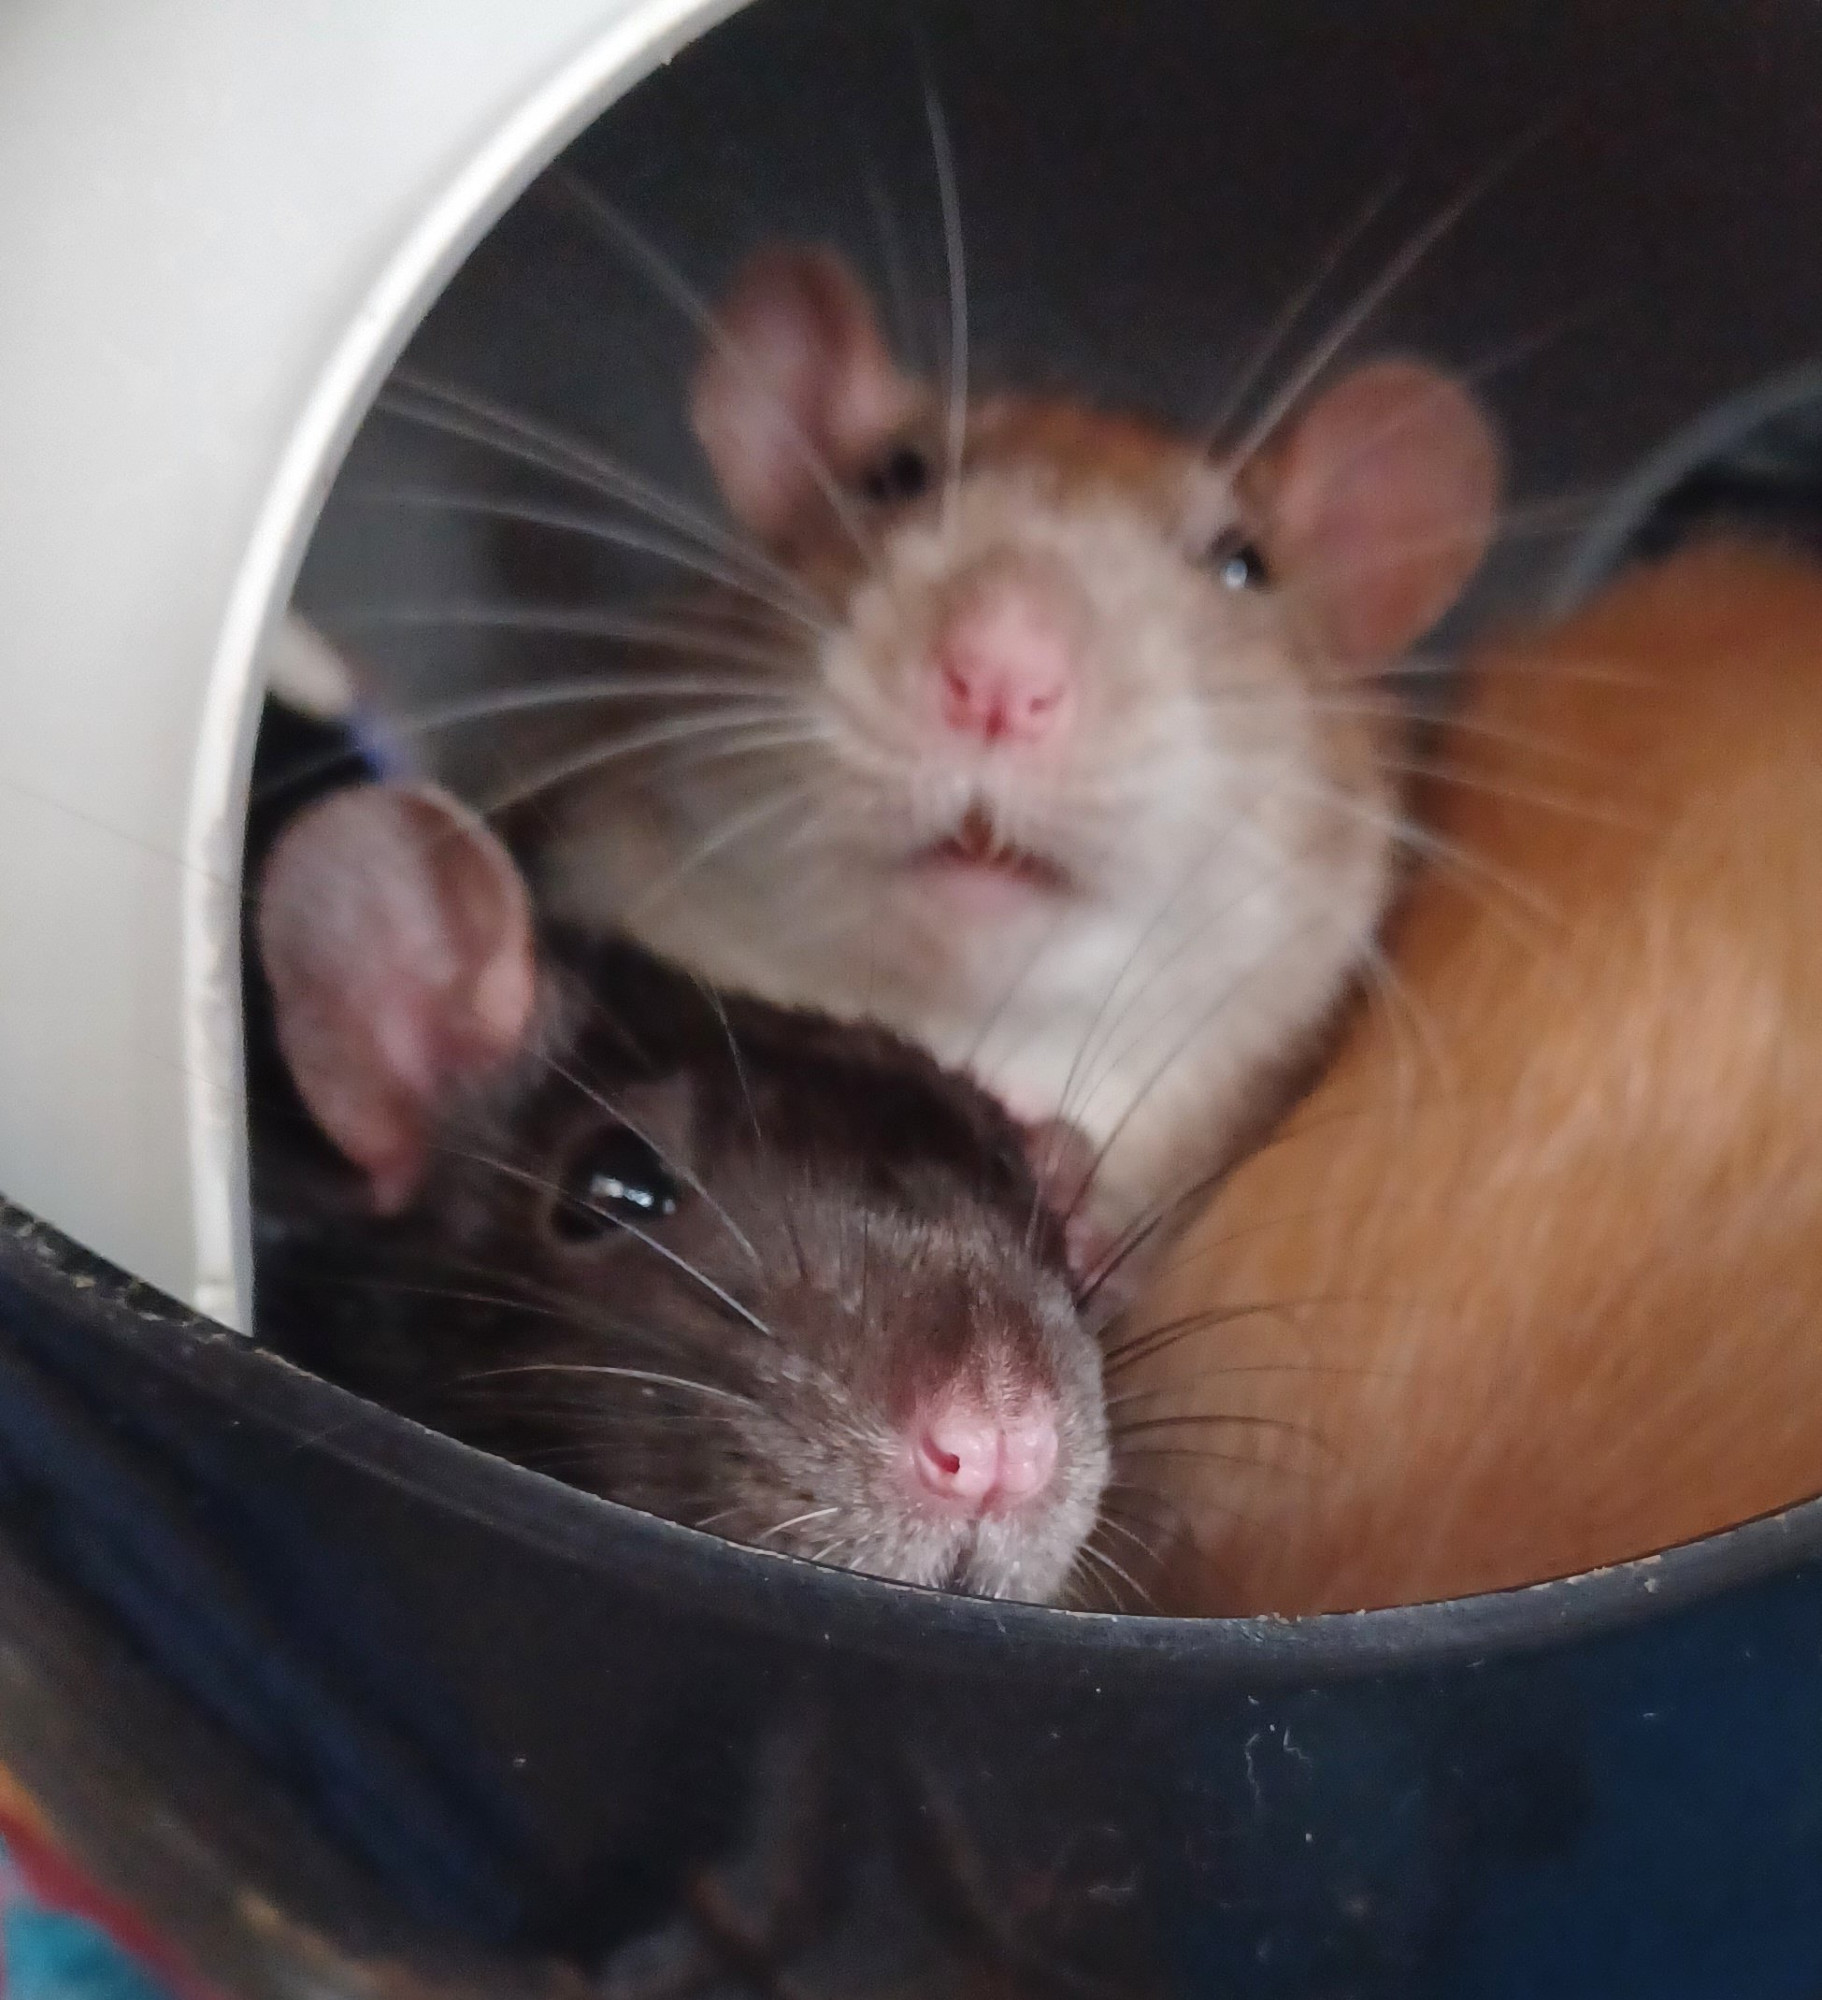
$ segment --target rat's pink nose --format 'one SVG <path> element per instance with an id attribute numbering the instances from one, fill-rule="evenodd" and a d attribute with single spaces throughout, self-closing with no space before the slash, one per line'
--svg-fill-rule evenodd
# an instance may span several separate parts
<path id="1" fill-rule="evenodd" d="M 1061 728 L 1072 706 L 1075 675 L 1066 623 L 1038 586 L 1002 577 L 973 592 L 953 610 L 938 634 L 933 655 L 942 719 L 951 730 L 992 743 L 1033 743 Z"/>
<path id="2" fill-rule="evenodd" d="M 1058 1439 L 1054 1411 L 1037 1402 L 1010 1416 L 998 1417 L 959 1399 L 926 1417 L 917 1435 L 912 1457 L 920 1483 L 935 1497 L 972 1510 L 985 1511 L 989 1506 L 1017 1504 L 1036 1495 L 1049 1483 L 1058 1459 Z"/>

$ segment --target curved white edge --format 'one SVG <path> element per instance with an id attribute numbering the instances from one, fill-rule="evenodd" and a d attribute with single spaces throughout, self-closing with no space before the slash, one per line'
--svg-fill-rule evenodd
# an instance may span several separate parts
<path id="1" fill-rule="evenodd" d="M 251 1243 L 244 1095 L 239 931 L 245 810 L 262 683 L 257 670 L 268 635 L 285 607 L 306 543 L 338 466 L 386 372 L 461 261 L 517 195 L 588 123 L 691 40 L 741 8 L 749 0 L 645 0 L 564 65 L 508 118 L 421 219 L 373 286 L 302 409 L 264 501 L 231 590 L 207 675 L 184 834 L 182 972 L 194 1249 L 193 1303 L 199 1311 L 243 1332 L 251 1325 Z"/>
<path id="2" fill-rule="evenodd" d="M 1566 616 L 1604 582 L 1653 507 L 1684 479 L 1708 461 L 1739 444 L 1762 425 L 1798 407 L 1822 404 L 1822 367 L 1807 364 L 1712 407 L 1656 449 L 1619 485 L 1596 521 L 1581 538 L 1545 597 L 1545 612 L 1551 617 Z"/>

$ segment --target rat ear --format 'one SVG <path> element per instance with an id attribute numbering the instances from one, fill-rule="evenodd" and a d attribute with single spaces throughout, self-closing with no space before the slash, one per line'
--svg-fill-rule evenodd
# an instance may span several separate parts
<path id="1" fill-rule="evenodd" d="M 300 1095 L 326 1136 L 368 1177 L 376 1211 L 394 1214 L 408 1203 L 423 1172 L 432 1120 L 451 1089 L 486 1073 L 519 1049 L 530 1026 L 535 995 L 534 933 L 528 892 L 505 848 L 477 818 L 436 788 L 370 784 L 333 793 L 301 813 L 276 843 L 258 886 L 255 925 L 260 958 L 271 987 L 279 1044 Z"/>
<path id="2" fill-rule="evenodd" d="M 1310 596 L 1326 644 L 1343 663 L 1387 662 L 1417 640 L 1453 603 L 1486 553 L 1497 519 L 1503 457 L 1489 419 L 1466 389 L 1448 375 L 1416 361 L 1388 360 L 1361 366 L 1315 399 L 1261 459 L 1268 553 L 1292 585 Z"/>
<path id="3" fill-rule="evenodd" d="M 693 425 L 732 513 L 762 536 L 775 536 L 816 489 L 818 462 L 835 472 L 887 440 L 912 406 L 913 392 L 882 339 L 867 293 L 845 263 L 830 251 L 775 245 L 757 252 L 743 268 L 716 316 L 716 335 L 697 369 L 690 402 Z"/>

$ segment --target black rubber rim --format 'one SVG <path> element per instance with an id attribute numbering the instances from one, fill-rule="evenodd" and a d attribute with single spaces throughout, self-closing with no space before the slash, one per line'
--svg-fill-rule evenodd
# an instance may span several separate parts
<path id="1" fill-rule="evenodd" d="M 910 1671 L 975 1672 L 1139 1686 L 1209 1686 L 1346 1679 L 1554 1647 L 1630 1626 L 1822 1558 L 1822 1497 L 1692 1543 L 1595 1572 L 1500 1593 L 1364 1612 L 1284 1618 L 1183 1619 L 1085 1613 L 965 1598 L 883 1582 L 734 1544 L 600 1500 L 437 1435 L 321 1382 L 139 1285 L 42 1226 L 0 1205 L 0 1272 L 48 1351 L 72 1319 L 127 1371 L 179 1377 L 241 1416 L 255 1416 L 306 1450 L 325 1453 L 522 1543 L 555 1553 L 619 1587 L 826 1648 L 876 1655 Z"/>

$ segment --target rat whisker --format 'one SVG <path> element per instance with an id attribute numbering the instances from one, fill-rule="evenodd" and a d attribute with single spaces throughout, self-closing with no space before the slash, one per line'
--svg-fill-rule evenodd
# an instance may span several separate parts
<path id="1" fill-rule="evenodd" d="M 382 1296 L 419 1297 L 454 1304 L 470 1304 L 532 1314 L 557 1320 L 567 1319 L 567 1312 L 558 1305 L 543 1306 L 526 1294 L 494 1293 L 448 1285 L 379 1278 L 364 1273 L 339 1279 L 350 1291 Z M 325 1282 L 338 1282 L 337 1274 L 325 1273 Z"/>
<path id="2" fill-rule="evenodd" d="M 1115 1532 L 1131 1543 L 1145 1561 L 1155 1566 L 1160 1560 L 1160 1552 L 1119 1517 L 1118 1513 L 1110 1509 L 1103 1509 L 1098 1525 L 1099 1530 Z"/>
<path id="3" fill-rule="evenodd" d="M 462 1155 L 473 1163 L 562 1200 L 590 1215 L 598 1216 L 620 1232 L 647 1248 L 703 1289 L 729 1311 L 771 1342 L 779 1338 L 774 1328 L 688 1260 L 636 1224 L 591 1203 L 579 1200 L 547 1176 L 535 1175 L 509 1161 L 474 1151 Z"/>
<path id="4" fill-rule="evenodd" d="M 849 140 L 857 160 L 858 172 L 878 241 L 886 287 L 886 303 L 892 346 L 914 370 L 922 363 L 921 317 L 913 307 L 913 292 L 899 217 L 874 151 L 867 144 L 854 113 L 849 110 Z"/>
<path id="5" fill-rule="evenodd" d="M 647 646 L 771 671 L 796 664 L 796 656 L 786 647 L 749 643 L 699 623 L 566 605 L 442 601 L 338 608 L 334 621 L 337 629 L 487 629 Z M 756 692 L 760 699 L 785 699 L 778 692 L 760 687 Z"/>
<path id="6" fill-rule="evenodd" d="M 1137 1094 L 1130 1098 L 1095 1163 L 1095 1174 L 1104 1163 L 1105 1154 L 1149 1096 L 1197 1041 L 1254 981 L 1269 970 L 1275 955 L 1321 933 L 1327 919 L 1314 915 L 1276 943 L 1274 952 L 1241 967 L 1208 1005 L 1199 1006 L 1189 1029 L 1169 1047 L 1162 1064 L 1149 1071 Z M 1113 1038 L 1147 1000 L 1147 989 L 1141 987 L 1108 1025 L 1100 1066 L 1084 1084 L 1081 1103 L 1090 1104 L 1105 1082 L 1119 1071 L 1139 1043 L 1148 1043 L 1165 1030 L 1172 1015 L 1146 1025 L 1138 1036 L 1117 1044 Z M 1262 872 L 1247 883 L 1221 910 L 1204 914 L 1199 924 L 1151 969 L 1154 981 L 1197 945 L 1201 934 L 1236 915 L 1245 906 L 1273 889 L 1281 873 Z M 1224 831 L 1245 838 L 1252 832 L 1251 823 L 1243 813 Z M 1192 1004 L 1202 996 L 1190 995 Z"/>
<path id="7" fill-rule="evenodd" d="M 484 448 L 641 512 L 702 544 L 707 549 L 813 607 L 800 578 L 748 541 L 624 465 L 605 449 L 478 394 L 406 369 L 396 369 L 376 405 L 386 415 Z"/>
<path id="8" fill-rule="evenodd" d="M 1329 243 L 1313 272 L 1293 292 L 1269 322 L 1247 361 L 1233 373 L 1222 407 L 1202 428 L 1203 450 L 1212 450 L 1231 426 L 1268 367 L 1348 253 L 1383 212 L 1402 186 L 1403 176 L 1395 174 L 1379 185 L 1368 197 L 1342 231 Z"/>
<path id="9" fill-rule="evenodd" d="M 1218 1463 L 1248 1472 L 1268 1471 L 1289 1475 L 1298 1470 L 1274 1459 L 1223 1452 L 1203 1447 L 1146 1444 L 1139 1446 L 1121 1446 L 1117 1455 L 1121 1462 L 1152 1460 L 1188 1460 L 1201 1463 Z"/>
<path id="10" fill-rule="evenodd" d="M 1250 1413 L 1212 1413 L 1192 1412 L 1144 1419 L 1118 1426 L 1113 1433 L 1116 1452 L 1122 1449 L 1131 1437 L 1186 1430 L 1240 1429 L 1286 1435 L 1305 1441 L 1331 1459 L 1335 1457 L 1334 1447 L 1311 1427 L 1294 1421 Z"/>
<path id="11" fill-rule="evenodd" d="M 498 815 L 609 765 L 688 745 L 726 739 L 712 755 L 737 758 L 759 747 L 775 747 L 766 728 L 773 712 L 722 710 L 708 714 L 675 718 L 601 742 L 593 742 L 581 751 L 542 762 L 508 786 L 489 795 L 482 808 L 485 817 Z M 757 735 L 766 739 L 756 746 Z"/>
<path id="12" fill-rule="evenodd" d="M 548 1067 L 575 1087 L 613 1122 L 624 1127 L 650 1147 L 664 1165 L 699 1196 L 758 1270 L 763 1268 L 763 1261 L 748 1235 L 741 1229 L 727 1209 L 688 1166 L 660 1143 L 654 1134 L 634 1120 L 623 1107 L 613 1103 L 578 1073 L 554 1057 L 547 1057 Z"/>
<path id="13" fill-rule="evenodd" d="M 756 726 L 748 730 L 730 746 L 698 748 L 667 756 L 664 762 L 674 770 L 688 769 L 705 762 L 760 755 L 787 749 L 808 749 L 826 744 L 826 733 L 818 722 L 811 718 L 789 727 L 762 728 Z"/>
<path id="14" fill-rule="evenodd" d="M 630 915 L 634 922 L 725 849 L 803 801 L 799 792 L 781 789 L 762 797 L 754 806 L 728 816 L 716 831 L 704 838 L 647 890 Z"/>
<path id="15" fill-rule="evenodd" d="M 771 388 L 744 345 L 731 336 L 710 304 L 686 279 L 676 264 L 612 201 L 570 169 L 547 175 L 544 186 L 561 190 L 601 237 L 628 259 L 662 297 L 765 399 L 792 445 L 792 449 L 846 535 L 869 568 L 877 562 L 873 540 L 858 509 L 782 397 Z"/>
<path id="16" fill-rule="evenodd" d="M 969 340 L 967 275 L 956 168 L 950 131 L 924 45 L 919 40 L 918 55 L 923 85 L 923 104 L 939 198 L 950 309 L 946 362 L 947 379 L 944 487 L 942 501 L 944 534 L 952 533 L 954 508 L 960 487 L 969 393 Z"/>
<path id="17" fill-rule="evenodd" d="M 809 1269 L 805 1246 L 795 1226 L 786 1180 L 774 1149 L 760 1118 L 748 1071 L 723 998 L 713 986 L 691 974 L 691 982 L 710 1009 L 720 1029 L 729 1054 L 730 1064 L 757 1148 L 767 1167 L 767 1182 L 777 1192 L 779 1218 L 795 1256 L 799 1281 L 808 1283 Z"/>
<path id="18" fill-rule="evenodd" d="M 1097 1566 L 1110 1575 L 1117 1586 L 1124 1586 L 1138 1602 L 1147 1606 L 1155 1605 L 1152 1596 L 1106 1550 L 1096 1547 L 1092 1540 L 1084 1544 L 1081 1553 L 1082 1559 Z M 1113 1600 L 1117 1609 L 1119 1602 L 1117 1588 Z"/>
<path id="19" fill-rule="evenodd" d="M 403 485 L 364 487 L 353 497 L 371 504 L 473 516 L 543 528 L 648 555 L 688 571 L 776 613 L 817 638 L 832 628 L 827 612 L 804 608 L 815 603 L 803 590 L 788 595 L 769 582 L 757 581 L 742 566 L 719 559 L 683 542 L 582 509 L 447 488 Z"/>
<path id="20" fill-rule="evenodd" d="M 1194 1523 L 1181 1504 L 1156 1491 L 1152 1486 L 1131 1481 L 1114 1481 L 1105 1489 L 1106 1493 L 1122 1495 L 1122 1505 L 1143 1504 L 1184 1528 L 1193 1530 Z M 1198 1516 L 1212 1513 L 1237 1522 L 1257 1532 L 1265 1532 L 1266 1524 L 1249 1510 L 1198 1495 L 1194 1509 Z"/>
<path id="21" fill-rule="evenodd" d="M 799 1514 L 776 1524 L 749 1538 L 752 1546 L 762 1546 L 774 1537 L 813 1522 L 830 1518 L 838 1514 L 841 1510 L 835 1506 L 828 1506 Z"/>
<path id="22" fill-rule="evenodd" d="M 468 724 L 524 713 L 543 713 L 567 706 L 588 707 L 622 701 L 710 698 L 776 702 L 782 710 L 787 698 L 766 696 L 747 681 L 696 675 L 644 676 L 630 674 L 588 675 L 492 690 L 383 717 L 383 731 L 389 738 L 410 740 Z M 282 773 L 253 787 L 250 798 L 261 803 L 310 783 L 338 769 L 358 767 L 363 753 L 353 745 L 289 764 Z"/>
<path id="23" fill-rule="evenodd" d="M 1352 450 L 1335 461 L 1337 475 L 1370 458 L 1387 440 L 1417 421 L 1423 413 L 1456 392 L 1457 383 L 1483 386 L 1529 361 L 1571 329 L 1583 324 L 1596 313 L 1593 305 L 1585 305 L 1558 316 L 1542 328 L 1516 337 L 1450 377 L 1438 377 L 1423 394 L 1411 399 L 1356 441 Z M 1432 545 L 1418 538 L 1405 542 L 1404 547 L 1418 549 Z M 1449 547 L 1453 543 L 1445 537 L 1432 546 Z"/>
<path id="24" fill-rule="evenodd" d="M 1072 1091 L 1089 1069 L 1089 1060 L 1105 1023 L 1109 1040 L 1130 1015 L 1130 1008 L 1141 996 L 1108 1019 L 1112 1005 L 1153 940 L 1246 818 L 1244 809 L 1227 818 L 1216 830 L 1208 845 L 1198 850 L 1136 938 L 1125 961 L 1090 1019 L 1061 1090 L 1059 1116 L 1067 1117 L 1073 1107 Z M 1154 977 L 1164 971 L 1199 940 L 1200 925 L 1166 959 L 1163 965 L 1150 968 Z M 1209 922 L 1218 922 L 1231 912 L 1224 912 Z M 1093 1091 L 1085 1085 L 1085 1100 Z"/>
<path id="25" fill-rule="evenodd" d="M 543 1362 L 518 1364 L 497 1368 L 470 1372 L 461 1379 L 469 1381 L 495 1380 L 509 1377 L 536 1374 L 615 1378 L 681 1390 L 753 1409 L 762 1407 L 752 1398 L 710 1383 L 662 1372 L 607 1364 Z"/>
<path id="26" fill-rule="evenodd" d="M 1295 368 L 1248 429 L 1230 461 L 1235 473 L 1249 465 L 1280 425 L 1353 338 L 1467 216 L 1540 141 L 1545 128 L 1542 124 L 1529 130 L 1411 236 Z"/>
<path id="27" fill-rule="evenodd" d="M 1469 886 L 1479 885 L 1485 890 L 1497 891 L 1550 932 L 1561 924 L 1558 911 L 1520 876 L 1487 860 L 1465 844 L 1441 834 L 1402 813 L 1385 811 L 1313 779 L 1296 780 L 1280 774 L 1276 780 L 1289 790 L 1317 800 L 1387 835 L 1396 847 L 1407 849 Z M 1488 896 L 1484 904 L 1491 912 L 1499 909 Z"/>
<path id="28" fill-rule="evenodd" d="M 1390 774 L 1422 780 L 1449 789 L 1458 789 L 1529 806 L 1587 824 L 1618 828 L 1640 828 L 1641 822 L 1636 812 L 1619 809 L 1592 798 L 1537 786 L 1515 784 L 1488 777 L 1467 762 L 1439 755 L 1382 761 L 1380 768 Z"/>

